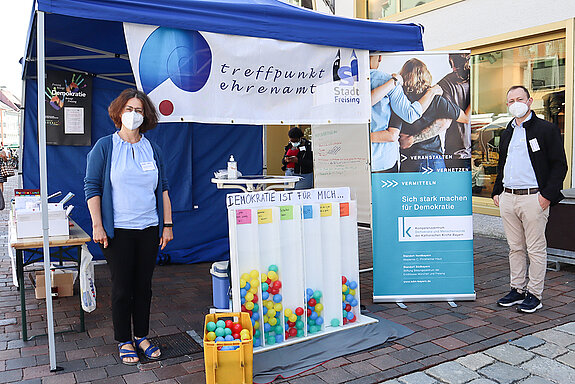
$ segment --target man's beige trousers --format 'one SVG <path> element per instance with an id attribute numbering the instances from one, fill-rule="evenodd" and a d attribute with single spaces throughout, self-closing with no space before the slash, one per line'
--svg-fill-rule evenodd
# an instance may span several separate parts
<path id="1" fill-rule="evenodd" d="M 519 195 L 503 192 L 500 196 L 500 210 L 505 232 L 510 250 L 509 254 L 510 270 L 510 282 L 511 288 L 515 288 L 521 291 L 527 290 L 541 300 L 547 264 L 547 259 L 545 231 L 550 209 L 542 210 L 538 200 L 539 193 L 528 195 Z M 529 258 L 529 267 L 527 260 Z"/>

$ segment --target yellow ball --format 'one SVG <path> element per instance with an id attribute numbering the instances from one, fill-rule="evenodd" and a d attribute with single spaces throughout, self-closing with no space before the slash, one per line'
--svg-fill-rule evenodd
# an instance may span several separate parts
<path id="1" fill-rule="evenodd" d="M 257 291 L 257 289 L 259 285 L 259 280 L 257 278 L 250 280 L 250 284 L 251 288 L 255 288 Z"/>
<path id="2" fill-rule="evenodd" d="M 263 322 L 266 323 L 268 322 L 268 318 L 267 314 L 265 315 L 263 315 Z"/>
<path id="3" fill-rule="evenodd" d="M 268 309 L 272 309 L 274 306 L 274 305 L 273 301 L 269 300 L 268 299 L 265 303 L 265 305 Z M 269 311 L 268 312 L 269 314 Z"/>
<path id="4" fill-rule="evenodd" d="M 253 310 L 254 307 L 254 303 L 250 301 L 246 301 L 246 303 L 244 305 L 247 310 Z"/>
<path id="5" fill-rule="evenodd" d="M 344 294 L 342 294 L 342 301 L 343 303 L 346 299 L 346 295 Z"/>
<path id="6" fill-rule="evenodd" d="M 207 334 L 207 338 L 210 342 L 211 341 L 215 340 L 216 336 L 215 332 L 208 332 Z"/>
<path id="7" fill-rule="evenodd" d="M 296 322 L 297 320 L 297 315 L 292 313 L 289 317 L 290 318 L 288 318 L 290 322 Z"/>
<path id="8" fill-rule="evenodd" d="M 342 287 L 342 292 L 345 293 L 348 291 L 349 287 L 345 284 L 343 284 Z"/>
<path id="9" fill-rule="evenodd" d="M 250 277 L 253 279 L 257 279 L 259 275 L 259 272 L 256 270 L 252 270 L 250 273 Z"/>
<path id="10" fill-rule="evenodd" d="M 256 294 L 258 290 L 256 285 L 255 287 L 253 286 L 247 291 L 253 294 Z"/>
<path id="11" fill-rule="evenodd" d="M 250 302 L 253 301 L 254 298 L 253 293 L 252 293 L 248 291 L 245 296 L 245 298 L 246 302 Z"/>
<path id="12" fill-rule="evenodd" d="M 272 308 L 270 308 L 267 313 L 268 318 L 270 318 L 270 319 L 274 317 L 275 317 L 276 313 L 276 310 Z"/>
<path id="13" fill-rule="evenodd" d="M 240 288 L 244 288 L 246 285 L 246 280 L 242 279 L 240 279 Z"/>
<path id="14" fill-rule="evenodd" d="M 355 296 L 356 292 L 356 290 L 352 289 L 350 289 L 349 294 L 352 294 L 350 295 Z"/>
<path id="15" fill-rule="evenodd" d="M 323 309 L 323 304 L 319 303 L 317 303 L 315 307 L 314 306 L 315 311 L 319 314 Z"/>
<path id="16" fill-rule="evenodd" d="M 292 310 L 288 308 L 289 309 L 285 309 L 284 314 L 285 316 L 289 318 L 292 314 Z"/>
<path id="17" fill-rule="evenodd" d="M 268 274 L 268 278 L 273 281 L 274 281 L 278 280 L 278 276 L 276 272 L 274 271 L 269 271 Z"/>
<path id="18" fill-rule="evenodd" d="M 270 318 L 269 321 L 268 321 L 271 326 L 275 326 L 277 324 L 277 320 L 274 316 L 273 318 Z"/>
<path id="19" fill-rule="evenodd" d="M 251 276 L 247 273 L 245 273 L 241 275 L 241 279 L 245 280 L 246 282 L 250 280 L 251 280 L 250 277 Z"/>
<path id="20" fill-rule="evenodd" d="M 241 341 L 242 340 L 247 340 L 251 339 L 251 336 L 248 332 L 248 334 L 240 334 Z"/>
<path id="21" fill-rule="evenodd" d="M 280 303 L 276 303 L 274 306 L 275 311 L 277 312 L 281 312 L 282 308 L 282 304 Z"/>
<path id="22" fill-rule="evenodd" d="M 260 328 L 260 324 L 259 321 L 255 321 L 253 328 L 256 329 L 256 330 Z"/>
<path id="23" fill-rule="evenodd" d="M 268 277 L 266 273 L 262 273 L 261 276 L 261 280 L 262 282 L 266 282 Z"/>

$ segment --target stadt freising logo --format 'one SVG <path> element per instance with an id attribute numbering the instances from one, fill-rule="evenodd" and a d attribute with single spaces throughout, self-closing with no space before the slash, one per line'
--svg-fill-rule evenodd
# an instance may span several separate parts
<path id="1" fill-rule="evenodd" d="M 337 103 L 354 103 L 359 104 L 360 100 L 360 94 L 358 85 L 359 81 L 359 68 L 357 56 L 354 49 L 352 52 L 348 60 L 349 65 L 342 65 L 341 50 L 338 50 L 333 63 L 332 72 L 334 87 L 334 101 Z"/>

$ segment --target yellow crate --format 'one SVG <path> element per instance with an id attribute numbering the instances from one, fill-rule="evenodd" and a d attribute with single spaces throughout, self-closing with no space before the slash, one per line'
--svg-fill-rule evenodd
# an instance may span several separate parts
<path id="1" fill-rule="evenodd" d="M 245 312 L 239 313 L 219 313 L 209 314 L 205 316 L 204 332 L 204 355 L 206 379 L 206 384 L 249 384 L 253 383 L 253 332 L 252 325 L 249 314 Z M 226 342 L 221 342 L 209 341 L 207 338 L 207 325 L 209 321 L 214 321 L 230 319 L 241 324 L 243 329 L 249 329 L 252 338 L 242 341 L 238 340 Z M 225 346 L 239 346 L 234 350 L 218 350 L 218 347 Z"/>

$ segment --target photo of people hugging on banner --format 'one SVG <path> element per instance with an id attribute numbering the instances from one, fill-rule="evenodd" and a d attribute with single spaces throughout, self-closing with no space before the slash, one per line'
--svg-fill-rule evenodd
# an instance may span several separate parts
<path id="1" fill-rule="evenodd" d="M 422 173 L 467 171 L 471 169 L 470 85 L 469 80 L 469 53 L 442 53 L 424 54 L 419 53 L 375 55 L 370 56 L 372 98 L 372 117 L 370 131 L 372 166 L 372 172 L 418 172 Z M 383 92 L 389 100 L 382 114 L 382 96 Z"/>

